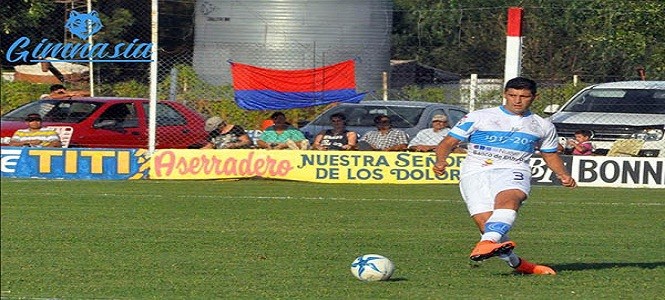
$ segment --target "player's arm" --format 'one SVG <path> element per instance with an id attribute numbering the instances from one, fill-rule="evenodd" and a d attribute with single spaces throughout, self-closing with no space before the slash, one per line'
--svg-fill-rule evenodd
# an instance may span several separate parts
<path id="1" fill-rule="evenodd" d="M 543 159 L 546 163 L 549 168 L 554 172 L 561 182 L 563 186 L 568 187 L 575 187 L 576 183 L 565 167 L 564 163 L 560 156 L 556 153 L 546 153 L 542 152 L 541 155 Z"/>
<path id="2" fill-rule="evenodd" d="M 433 171 L 438 175 L 442 175 L 444 173 L 447 166 L 447 159 L 450 154 L 459 144 L 461 141 L 449 135 L 441 141 L 435 149 L 436 157 L 436 161 L 433 167 Z"/>

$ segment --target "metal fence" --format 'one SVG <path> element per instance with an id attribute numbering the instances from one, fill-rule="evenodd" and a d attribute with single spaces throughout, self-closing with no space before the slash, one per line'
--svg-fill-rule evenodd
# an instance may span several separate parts
<path id="1" fill-rule="evenodd" d="M 203 1 L 187 0 L 183 1 L 160 1 L 158 33 L 160 38 L 158 74 L 158 98 L 183 102 L 207 116 L 219 115 L 248 129 L 257 128 L 272 111 L 245 111 L 235 106 L 233 90 L 230 84 L 229 60 L 276 68 L 313 68 L 347 59 L 357 59 L 358 89 L 369 92 L 366 99 L 421 100 L 460 105 L 472 110 L 500 104 L 505 44 L 503 24 L 499 21 L 495 29 L 475 28 L 478 35 L 499 33 L 492 49 L 480 49 L 480 45 L 473 45 L 473 39 L 466 39 L 466 52 L 413 40 L 409 46 L 421 53 L 454 52 L 464 55 L 475 53 L 472 58 L 464 57 L 449 64 L 455 70 L 445 70 L 431 66 L 420 57 L 389 61 L 383 61 L 393 55 L 396 41 L 389 43 L 393 29 L 392 16 L 397 12 L 391 1 L 368 1 L 360 6 L 351 0 L 311 2 L 307 1 Z M 64 27 L 72 11 L 86 12 L 86 2 L 78 0 L 27 1 L 48 7 L 49 13 L 35 20 L 36 28 L 49 29 L 3 34 L 2 112 L 35 99 L 47 91 L 49 84 L 59 81 L 51 72 L 43 72 L 40 65 L 22 66 L 6 61 L 7 45 L 21 36 L 65 42 L 77 39 Z M 94 96 L 116 96 L 147 97 L 150 67 L 147 63 L 95 63 L 91 73 L 60 66 L 61 78 L 70 89 L 89 89 L 92 81 Z M 92 1 L 92 9 L 98 11 L 104 26 L 95 39 L 116 43 L 133 40 L 150 41 L 150 1 Z M 640 79 L 640 73 L 636 71 L 613 77 L 607 74 L 616 60 L 608 59 L 606 65 L 582 72 L 572 72 L 566 76 L 548 74 L 530 67 L 522 74 L 536 80 L 541 85 L 541 100 L 533 109 L 540 114 L 548 104 L 560 104 L 587 84 L 611 80 Z M 569 53 L 530 53 L 528 35 L 525 39 L 524 62 L 530 66 L 547 65 L 546 60 L 569 55 Z M 324 106 L 286 111 L 288 119 L 293 123 L 311 119 L 322 111 Z M 493 16 L 500 20 L 504 18 L 507 7 L 464 8 L 464 15 Z M 315 35 L 323 29 L 302 27 L 315 16 L 320 27 L 333 28 L 324 32 L 335 36 L 317 44 Z M 440 29 L 441 40 L 460 40 L 460 30 Z M 343 27 L 339 19 L 346 15 L 365 16 L 349 27 Z M 549 32 L 537 36 L 548 36 L 552 39 L 563 38 L 566 32 Z M 203 21 L 212 22 L 216 25 L 203 31 L 200 27 Z M 422 12 L 432 12 L 432 8 L 423 1 Z M 548 31 L 547 26 L 534 27 L 529 31 Z M 539 7 L 529 8 L 532 16 L 538 15 Z M 42 82 L 27 87 L 16 82 Z M 225 26 L 238 23 L 246 25 L 229 29 Z M 368 30 L 370 26 L 386 27 L 378 31 Z M 63 15 L 56 22 L 51 14 Z M 9 15 L 0 15 L 4 19 L 11 19 Z M 219 40 L 219 34 L 227 40 Z M 207 42 L 203 35 L 211 37 Z M 6 14 L 12 11 L 0 10 Z"/>

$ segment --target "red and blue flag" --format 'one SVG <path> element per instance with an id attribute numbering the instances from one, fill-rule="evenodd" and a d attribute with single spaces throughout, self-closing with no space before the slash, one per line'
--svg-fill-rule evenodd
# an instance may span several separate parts
<path id="1" fill-rule="evenodd" d="M 357 103 L 361 101 L 366 93 L 357 93 L 355 79 L 355 60 L 350 60 L 318 68 L 297 70 L 282 70 L 270 69 L 232 62 L 231 69 L 236 103 L 241 107 L 248 110 L 276 110 L 309 107 L 337 102 L 346 102 Z"/>

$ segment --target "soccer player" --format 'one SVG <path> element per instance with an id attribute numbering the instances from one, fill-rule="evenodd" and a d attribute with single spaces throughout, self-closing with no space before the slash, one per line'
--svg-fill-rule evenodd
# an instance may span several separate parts
<path id="1" fill-rule="evenodd" d="M 535 81 L 521 77 L 516 77 L 507 82 L 504 91 L 505 104 L 501 106 L 472 112 L 462 118 L 436 148 L 436 161 L 432 171 L 441 176 L 447 167 L 447 157 L 460 142 L 468 141 L 467 157 L 462 164 L 460 178 L 460 190 L 468 210 L 482 235 L 480 240 L 470 254 L 470 260 L 481 261 L 496 256 L 505 261 L 519 273 L 526 274 L 556 274 L 554 270 L 547 266 L 531 263 L 517 256 L 512 249 L 517 245 L 507 237 L 522 203 L 526 200 L 530 191 L 531 170 L 529 164 L 529 159 L 538 148 L 547 165 L 556 175 L 564 187 L 575 187 L 576 183 L 566 169 L 562 160 L 557 152 L 558 140 L 556 130 L 552 123 L 530 112 L 529 107 L 537 96 L 537 87 Z"/>

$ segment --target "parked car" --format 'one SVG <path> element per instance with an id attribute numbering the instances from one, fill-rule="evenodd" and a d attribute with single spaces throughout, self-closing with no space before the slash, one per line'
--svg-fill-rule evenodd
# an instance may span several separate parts
<path id="1" fill-rule="evenodd" d="M 592 85 L 582 90 L 575 95 L 561 107 L 553 106 L 546 108 L 545 113 L 553 113 L 550 118 L 556 127 L 560 138 L 573 138 L 575 131 L 583 129 L 592 131 L 592 141 L 596 149 L 595 154 L 606 155 L 613 143 L 619 139 L 640 139 L 645 141 L 637 156 L 648 157 L 665 157 L 665 141 L 664 137 L 665 125 L 665 81 L 625 81 Z"/>
<path id="2" fill-rule="evenodd" d="M 333 107 L 323 112 L 312 121 L 300 129 L 310 141 L 322 130 L 331 128 L 330 120 L 330 116 L 335 113 L 343 113 L 347 118 L 347 129 L 355 132 L 362 136 L 367 132 L 376 129 L 374 122 L 374 117 L 383 114 L 388 116 L 391 120 L 392 127 L 405 131 L 411 140 L 420 130 L 431 127 L 431 120 L 434 115 L 439 114 L 443 114 L 447 116 L 452 127 L 460 119 L 469 112 L 461 107 L 447 104 L 426 102 L 410 101 L 387 101 L 373 100 L 371 101 L 363 101 L 357 104 L 345 103 Z"/>
<path id="3" fill-rule="evenodd" d="M 24 119 L 28 114 L 37 113 L 41 115 L 43 120 L 42 127 L 71 127 L 71 138 L 69 142 L 69 147 L 103 148 L 148 148 L 148 122 L 149 100 L 145 99 L 97 97 L 60 100 L 47 99 L 31 102 L 15 109 L 7 113 L 1 117 L 1 135 L 4 146 L 17 129 L 27 128 Z M 190 109 L 181 103 L 172 101 L 158 101 L 156 108 L 156 148 L 198 148 L 204 143 L 207 135 L 204 129 L 205 118 L 197 112 Z"/>

